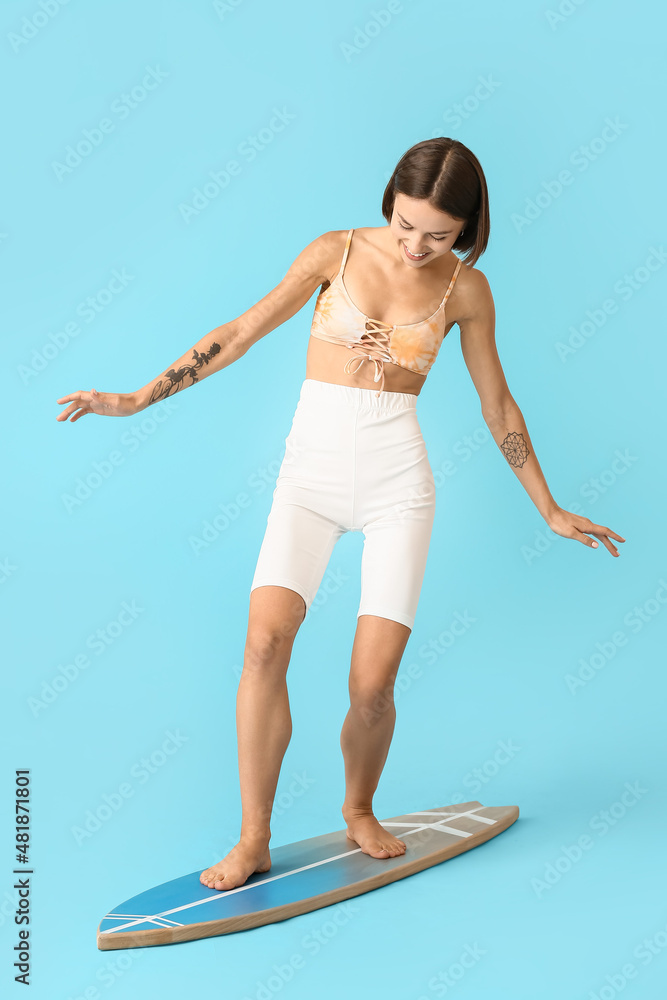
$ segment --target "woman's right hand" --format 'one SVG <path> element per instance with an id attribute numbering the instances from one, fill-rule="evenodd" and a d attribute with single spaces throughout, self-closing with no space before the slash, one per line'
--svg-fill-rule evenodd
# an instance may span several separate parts
<path id="1" fill-rule="evenodd" d="M 104 393 L 93 389 L 89 391 L 83 390 L 58 398 L 57 403 L 61 404 L 70 403 L 68 407 L 60 412 L 56 419 L 64 422 L 72 414 L 70 422 L 74 422 L 87 413 L 112 416 L 127 416 L 138 412 L 135 394 Z"/>

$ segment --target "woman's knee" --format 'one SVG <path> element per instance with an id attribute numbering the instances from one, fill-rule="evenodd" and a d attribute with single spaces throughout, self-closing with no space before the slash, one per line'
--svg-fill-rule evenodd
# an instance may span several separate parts
<path id="1" fill-rule="evenodd" d="M 378 721 L 388 713 L 394 711 L 394 676 L 391 676 L 382 681 L 356 680 L 351 677 L 349 686 L 350 704 L 353 710 L 357 711 L 368 724 Z"/>
<path id="2" fill-rule="evenodd" d="M 249 629 L 246 641 L 244 658 L 247 665 L 254 667 L 261 667 L 268 666 L 289 656 L 291 651 L 295 634 L 294 626 L 289 623 L 263 622 Z"/>
<path id="3" fill-rule="evenodd" d="M 303 620 L 303 601 L 300 597 L 301 608 L 292 600 L 282 601 L 256 602 L 249 617 L 244 659 L 245 665 L 256 668 L 261 668 L 284 662 L 290 656 L 294 639 Z"/>

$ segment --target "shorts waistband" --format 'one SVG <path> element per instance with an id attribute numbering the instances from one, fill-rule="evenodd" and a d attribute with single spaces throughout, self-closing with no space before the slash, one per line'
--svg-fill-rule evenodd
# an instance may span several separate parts
<path id="1" fill-rule="evenodd" d="M 384 390 L 380 396 L 376 396 L 377 389 L 357 387 L 307 378 L 302 383 L 300 394 L 300 399 L 314 400 L 350 405 L 357 408 L 370 409 L 376 411 L 399 411 L 411 409 L 416 409 L 417 395 L 410 393 L 395 392 Z"/>

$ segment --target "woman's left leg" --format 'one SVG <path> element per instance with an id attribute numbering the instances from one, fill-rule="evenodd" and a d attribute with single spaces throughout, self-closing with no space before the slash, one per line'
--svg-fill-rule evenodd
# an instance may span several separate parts
<path id="1" fill-rule="evenodd" d="M 340 741 L 344 758 L 346 790 L 342 813 L 347 826 L 347 836 L 358 844 L 364 853 L 380 858 L 393 857 L 405 852 L 406 843 L 385 830 L 373 815 L 372 800 L 388 754 L 396 718 L 393 693 L 395 677 L 411 630 L 400 622 L 370 614 L 361 614 L 358 618 L 352 653 L 349 683 L 350 707 L 343 725 Z"/>
<path id="2" fill-rule="evenodd" d="M 372 813 L 372 800 L 389 751 L 395 723 L 394 681 L 414 623 L 426 563 L 435 510 L 435 483 L 416 413 L 416 395 L 390 392 L 376 398 L 374 390 L 358 389 L 356 397 L 352 474 L 353 490 L 349 527 L 365 533 L 361 562 L 361 589 L 349 682 L 350 706 L 340 735 L 345 764 L 346 791 L 342 810 L 350 839 L 356 841 L 363 852 L 380 859 L 405 854 L 406 843 L 384 829 Z"/>

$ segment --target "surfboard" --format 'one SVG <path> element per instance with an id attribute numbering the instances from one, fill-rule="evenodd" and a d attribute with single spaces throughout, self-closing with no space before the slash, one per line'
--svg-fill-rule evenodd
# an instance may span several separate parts
<path id="1" fill-rule="evenodd" d="M 408 813 L 379 822 L 406 843 L 406 853 L 392 858 L 376 858 L 364 853 L 346 834 L 346 829 L 270 849 L 272 865 L 268 872 L 252 874 L 243 885 L 227 890 L 210 889 L 199 882 L 201 869 L 143 892 L 122 903 L 103 917 L 97 929 L 97 949 L 108 950 L 169 944 L 244 930 L 296 916 L 362 894 L 431 867 L 488 841 L 512 825 L 519 816 L 518 806 L 492 807 L 474 801 Z"/>

